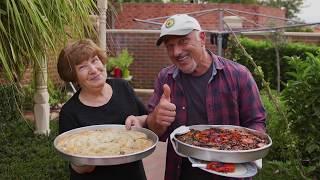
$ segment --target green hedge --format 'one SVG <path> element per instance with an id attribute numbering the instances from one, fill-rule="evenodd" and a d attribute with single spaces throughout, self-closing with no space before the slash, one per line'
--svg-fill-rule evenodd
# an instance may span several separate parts
<path id="1" fill-rule="evenodd" d="M 261 67 L 264 73 L 264 77 L 266 81 L 270 82 L 271 89 L 276 89 L 277 85 L 276 79 L 277 75 L 276 68 L 276 59 L 275 50 L 270 41 L 259 40 L 259 41 L 254 40 L 247 38 L 240 38 L 241 43 L 249 54 L 250 54 L 257 65 Z M 316 54 L 320 47 L 298 43 L 287 43 L 282 46 L 279 49 L 280 56 L 281 60 L 280 67 L 281 65 L 281 82 L 286 83 L 289 78 L 286 72 L 290 71 L 290 68 L 288 66 L 288 61 L 286 56 L 297 56 L 303 59 L 306 57 L 306 52 L 311 52 L 309 53 Z M 244 65 L 249 68 L 254 73 L 254 68 L 242 51 L 237 45 L 236 43 L 229 43 L 228 50 L 226 54 L 226 58 L 232 59 Z M 254 75 L 259 87 L 261 87 L 261 81 L 258 77 Z"/>

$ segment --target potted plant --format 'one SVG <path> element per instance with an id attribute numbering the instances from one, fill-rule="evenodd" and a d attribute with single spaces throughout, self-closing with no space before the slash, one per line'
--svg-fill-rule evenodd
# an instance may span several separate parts
<path id="1" fill-rule="evenodd" d="M 129 67 L 132 63 L 133 62 L 133 58 L 129 53 L 127 49 L 125 49 L 121 51 L 121 52 L 118 56 L 114 57 L 110 57 L 107 64 L 107 69 L 113 77 L 119 78 L 128 79 L 130 80 L 132 77 L 130 74 Z"/>

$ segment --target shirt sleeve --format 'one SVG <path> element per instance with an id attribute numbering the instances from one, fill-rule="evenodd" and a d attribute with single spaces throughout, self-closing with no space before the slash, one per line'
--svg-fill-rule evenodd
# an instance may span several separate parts
<path id="1" fill-rule="evenodd" d="M 250 71 L 245 68 L 245 70 L 240 77 L 239 81 L 240 83 L 239 104 L 240 114 L 240 118 L 241 126 L 247 127 L 256 130 L 265 132 L 266 128 L 266 123 L 265 125 L 266 117 L 266 113 L 262 103 L 258 88 L 254 79 L 250 72 Z"/>

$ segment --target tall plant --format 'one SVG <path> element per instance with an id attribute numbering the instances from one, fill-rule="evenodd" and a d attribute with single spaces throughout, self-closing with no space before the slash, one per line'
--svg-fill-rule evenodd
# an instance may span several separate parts
<path id="1" fill-rule="evenodd" d="M 292 133 L 294 133 L 297 137 L 298 149 L 300 153 L 300 159 L 307 168 L 305 170 L 305 174 L 310 177 L 320 177 L 320 141 L 319 143 L 320 135 L 319 129 L 320 127 L 320 97 L 319 93 L 320 89 L 320 52 L 316 56 L 308 52 L 305 60 L 295 57 L 290 58 L 289 64 L 294 68 L 288 74 L 293 78 L 288 81 L 286 88 L 283 90 L 282 95 L 288 107 L 288 117 Z"/>
<path id="2" fill-rule="evenodd" d="M 12 82 L 18 82 L 26 66 L 26 65 L 38 63 L 45 56 L 48 49 L 54 49 L 57 42 L 58 41 L 64 40 L 69 36 L 77 35 L 82 36 L 85 31 L 91 31 L 91 24 L 88 16 L 95 11 L 95 4 L 93 0 L 84 0 L 80 1 L 74 0 L 57 0 L 53 1 L 33 0 L 4 0 L 0 2 L 0 69 L 6 79 Z M 71 33 L 67 35 L 66 31 Z"/>

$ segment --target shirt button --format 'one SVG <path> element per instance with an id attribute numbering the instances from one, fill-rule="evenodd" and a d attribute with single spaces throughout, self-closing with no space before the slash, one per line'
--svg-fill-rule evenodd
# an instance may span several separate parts
<path id="1" fill-rule="evenodd" d="M 185 110 L 186 109 L 184 105 L 182 108 L 182 110 Z"/>

